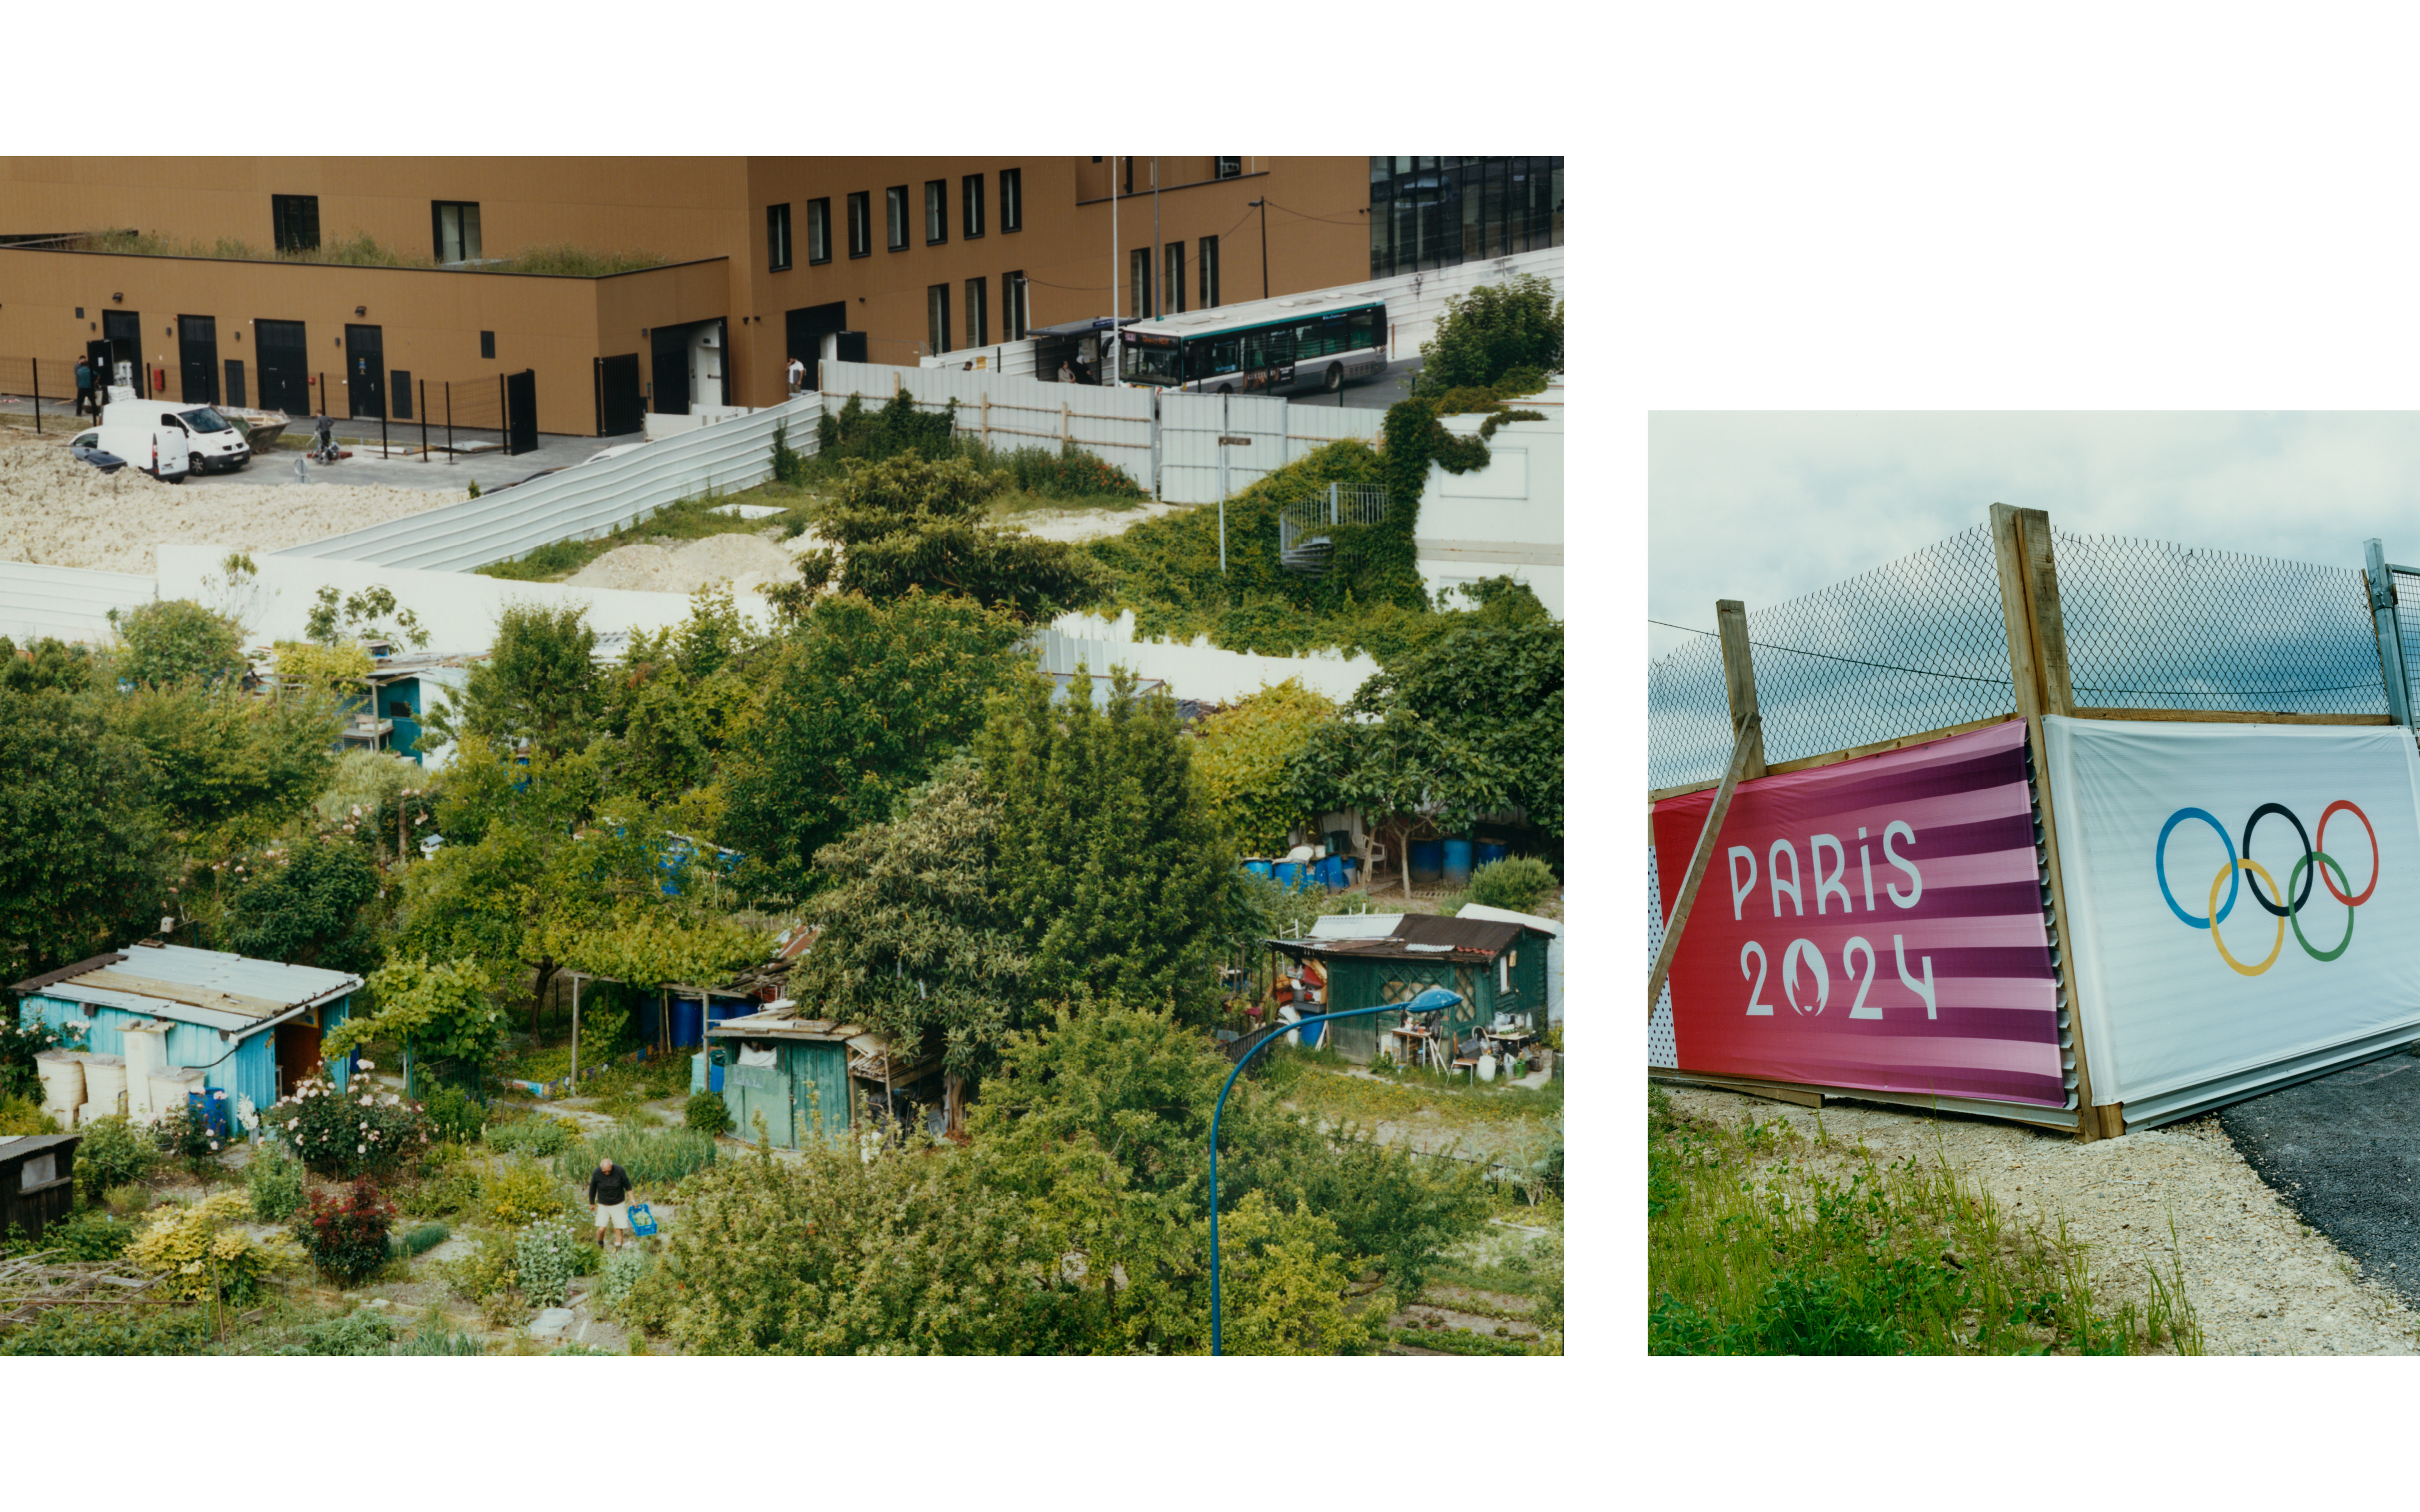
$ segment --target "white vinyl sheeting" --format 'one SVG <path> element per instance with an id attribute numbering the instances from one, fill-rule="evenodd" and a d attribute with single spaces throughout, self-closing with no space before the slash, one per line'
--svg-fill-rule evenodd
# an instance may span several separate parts
<path id="1" fill-rule="evenodd" d="M 22 563 L 0 562 L 0 633 L 22 643 L 47 636 L 70 643 L 102 643 L 114 634 L 108 616 L 111 610 L 129 611 L 156 598 L 156 580 L 153 577 Z"/>
<path id="2" fill-rule="evenodd" d="M 652 442 L 621 456 L 584 463 L 506 490 L 287 549 L 277 554 L 455 572 L 518 558 L 551 542 L 602 536 L 678 500 L 708 490 L 737 491 L 764 483 L 771 476 L 771 441 L 777 425 L 786 424 L 788 444 L 804 455 L 814 452 L 821 399 L 810 393 L 778 406 Z"/>
<path id="3" fill-rule="evenodd" d="M 2420 1024 L 2420 753 L 2408 729 L 2109 721 L 2052 717 L 2045 721 L 2055 813 L 2094 1101 L 2164 1107 L 2168 1117 L 2363 1054 Z M 2336 864 L 2305 860 L 2305 841 Z M 2256 871 L 2240 860 L 2248 842 Z"/>

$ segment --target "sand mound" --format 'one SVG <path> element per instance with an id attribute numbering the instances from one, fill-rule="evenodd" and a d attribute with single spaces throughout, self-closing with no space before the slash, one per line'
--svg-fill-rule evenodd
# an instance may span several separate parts
<path id="1" fill-rule="evenodd" d="M 788 550 L 753 533 L 726 533 L 705 537 L 675 546 L 637 545 L 619 548 L 599 557 L 566 580 L 569 585 L 609 589 L 690 593 L 703 586 L 728 584 L 749 591 L 766 582 L 794 580 L 798 576 Z"/>
<path id="2" fill-rule="evenodd" d="M 1127 509 L 1091 509 L 1038 511 L 1011 517 L 1005 523 L 1020 526 L 1035 537 L 1062 542 L 1076 543 L 1115 536 L 1144 521 L 1194 506 L 1148 502 Z"/>
<path id="3" fill-rule="evenodd" d="M 158 483 L 130 468 L 107 476 L 54 445 L 0 448 L 0 560 L 137 574 L 156 572 L 156 545 L 164 542 L 206 544 L 256 552 L 278 550 L 461 500 L 461 492 L 336 485 L 185 486 Z"/>

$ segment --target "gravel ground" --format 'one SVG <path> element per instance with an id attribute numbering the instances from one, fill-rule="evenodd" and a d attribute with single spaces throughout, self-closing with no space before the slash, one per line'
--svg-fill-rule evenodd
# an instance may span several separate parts
<path id="1" fill-rule="evenodd" d="M 1938 1151 L 2019 1221 L 2040 1218 L 2049 1231 L 2064 1214 L 2070 1238 L 2086 1245 L 2097 1294 L 2113 1299 L 2148 1294 L 2146 1270 L 2154 1261 L 2167 1273 L 2173 1216 L 2188 1300 L 2195 1305 L 2210 1354 L 2412 1354 L 2420 1351 L 2420 1319 L 2392 1290 L 2371 1279 L 2329 1239 L 2305 1226 L 2244 1160 L 2216 1119 L 2208 1118 L 2090 1144 L 2018 1126 L 1837 1103 L 1820 1111 L 1821 1130 L 1843 1147 L 1862 1140 L 1881 1165 L 1904 1156 L 1930 1161 Z M 1785 1119 L 1810 1138 L 1818 1133 L 1818 1111 L 1711 1088 L 1668 1088 L 1676 1108 L 1726 1122 Z"/>
<path id="2" fill-rule="evenodd" d="M 314 484 L 304 486 L 218 486 L 204 489 L 158 483 L 129 469 L 106 477 L 54 444 L 0 447 L 0 560 L 146 575 L 156 572 L 156 546 L 163 542 L 218 545 L 256 552 L 272 551 L 456 501 L 465 496 L 458 491 Z"/>

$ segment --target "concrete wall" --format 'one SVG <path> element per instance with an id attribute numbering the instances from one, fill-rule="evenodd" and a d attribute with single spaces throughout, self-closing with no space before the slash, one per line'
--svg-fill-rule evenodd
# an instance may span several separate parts
<path id="1" fill-rule="evenodd" d="M 1500 426 L 1489 442 L 1493 459 L 1489 467 L 1457 476 L 1432 463 L 1416 533 L 1417 565 L 1430 593 L 1495 576 L 1511 576 L 1529 585 L 1551 613 L 1563 617 L 1563 391 L 1559 384 L 1536 398 L 1514 401 L 1514 408 L 1535 409 L 1549 418 Z M 1476 435 L 1485 416 L 1448 416 L 1441 424 L 1457 435 Z"/>
<path id="2" fill-rule="evenodd" d="M 1112 622 L 1086 613 L 1063 614 L 1037 636 L 1044 671 L 1070 672 L 1080 659 L 1094 674 L 1123 666 L 1143 677 L 1162 679 L 1177 698 L 1231 702 L 1289 679 L 1340 702 L 1349 699 L 1379 668 L 1366 654 L 1346 657 L 1331 652 L 1295 657 L 1268 656 L 1218 649 L 1201 637 L 1189 644 L 1136 640 L 1134 616 L 1130 610 Z"/>

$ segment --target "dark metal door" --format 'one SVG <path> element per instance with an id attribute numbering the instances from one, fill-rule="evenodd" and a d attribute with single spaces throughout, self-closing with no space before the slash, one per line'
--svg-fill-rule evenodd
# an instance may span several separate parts
<path id="1" fill-rule="evenodd" d="M 788 312 L 785 316 L 786 359 L 795 358 L 805 364 L 805 386 L 811 390 L 821 387 L 819 367 L 824 337 L 844 332 L 847 322 L 847 302 L 834 302 Z"/>
<path id="2" fill-rule="evenodd" d="M 505 377 L 507 417 L 506 453 L 511 455 L 522 455 L 537 448 L 536 433 L 534 368 Z"/>
<path id="3" fill-rule="evenodd" d="M 182 402 L 192 404 L 212 405 L 219 401 L 217 344 L 214 316 L 179 316 L 178 319 Z"/>
<path id="4" fill-rule="evenodd" d="M 637 352 L 598 359 L 598 433 L 602 436 L 621 435 L 643 429 L 644 408 L 642 393 L 641 365 Z"/>
<path id="5" fill-rule="evenodd" d="M 248 408 L 245 364 L 241 360 L 229 359 L 225 362 L 225 403 L 232 408 Z"/>
<path id="6" fill-rule="evenodd" d="M 147 369 L 141 351 L 141 317 L 137 312 L 105 311 L 102 316 L 102 334 L 110 346 L 110 371 L 114 379 L 115 364 L 121 362 L 132 364 L 133 387 L 138 397 L 149 397 Z"/>
<path id="7" fill-rule="evenodd" d="M 257 345 L 261 407 L 297 416 L 307 414 L 312 409 L 304 322 L 261 319 L 255 322 L 255 338 Z"/>
<path id="8" fill-rule="evenodd" d="M 652 407 L 655 413 L 685 415 L 690 412 L 690 383 L 687 327 L 656 327 L 652 332 Z"/>
<path id="9" fill-rule="evenodd" d="M 385 415 L 385 373 L 382 355 L 382 327 L 348 324 L 346 328 L 347 380 L 349 394 L 349 413 L 351 418 L 380 419 Z"/>

